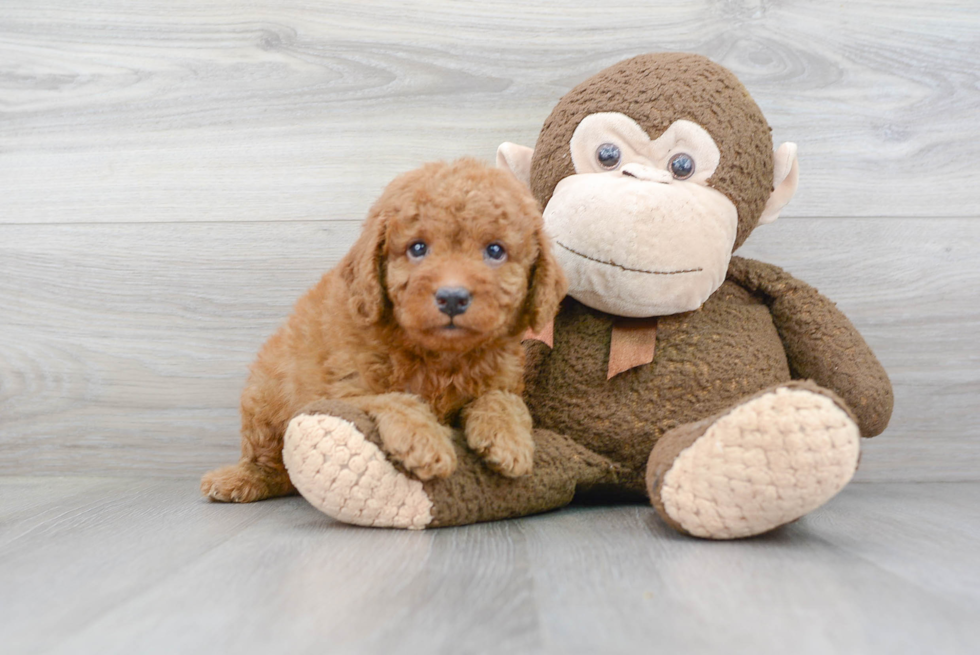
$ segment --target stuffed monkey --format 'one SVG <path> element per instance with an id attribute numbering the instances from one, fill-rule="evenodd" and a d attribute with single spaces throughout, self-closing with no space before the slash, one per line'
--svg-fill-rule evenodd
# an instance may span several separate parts
<path id="1" fill-rule="evenodd" d="M 534 149 L 504 143 L 498 151 L 498 162 L 531 186 L 571 287 L 553 324 L 526 341 L 526 400 L 534 419 L 536 451 L 531 474 L 511 480 L 491 471 L 458 440 L 458 471 L 446 479 L 418 481 L 384 456 L 375 426 L 365 414 L 334 400 L 317 403 L 293 419 L 287 432 L 283 457 L 295 486 L 318 508 L 341 521 L 364 525 L 416 528 L 456 525 L 525 515 L 565 506 L 575 497 L 647 498 L 665 522 L 686 534 L 717 540 L 753 536 L 795 520 L 823 504 L 850 482 L 859 460 L 859 438 L 880 434 L 890 418 L 893 398 L 887 374 L 848 319 L 814 289 L 774 266 L 732 255 L 757 225 L 773 222 L 794 193 L 799 179 L 795 145 L 787 143 L 773 151 L 769 125 L 744 87 L 728 69 L 690 53 L 637 56 L 602 71 L 565 94 L 545 122 Z"/>

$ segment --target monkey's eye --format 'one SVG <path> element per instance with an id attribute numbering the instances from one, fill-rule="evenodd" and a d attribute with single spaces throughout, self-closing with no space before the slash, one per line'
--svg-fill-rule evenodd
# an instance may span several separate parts
<path id="1" fill-rule="evenodd" d="M 408 247 L 407 252 L 408 257 L 411 259 L 417 260 L 422 258 L 428 253 L 427 244 L 423 241 L 419 240 L 414 242 Z"/>
<path id="2" fill-rule="evenodd" d="M 488 245 L 485 249 L 485 258 L 491 263 L 501 263 L 506 257 L 506 249 L 500 244 L 495 242 Z"/>
<path id="3" fill-rule="evenodd" d="M 621 158 L 621 151 L 619 147 L 611 143 L 604 143 L 597 148 L 596 154 L 596 158 L 600 166 L 608 170 L 613 170 L 620 164 Z"/>
<path id="4" fill-rule="evenodd" d="M 692 176 L 695 169 L 695 164 L 692 158 L 688 155 L 684 153 L 680 153 L 675 155 L 669 160 L 668 167 L 671 173 L 675 179 L 683 180 Z"/>

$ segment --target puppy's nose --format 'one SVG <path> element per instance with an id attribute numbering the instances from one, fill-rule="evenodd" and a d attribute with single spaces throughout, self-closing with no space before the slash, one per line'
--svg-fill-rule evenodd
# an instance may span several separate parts
<path id="1" fill-rule="evenodd" d="M 444 287 L 437 290 L 435 294 L 435 301 L 439 311 L 452 317 L 464 313 L 467 309 L 471 301 L 471 294 L 467 289 L 460 287 Z"/>

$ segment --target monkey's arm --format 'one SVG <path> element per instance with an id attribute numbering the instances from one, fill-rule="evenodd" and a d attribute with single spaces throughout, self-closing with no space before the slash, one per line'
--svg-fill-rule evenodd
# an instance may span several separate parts
<path id="1" fill-rule="evenodd" d="M 862 436 L 871 437 L 880 434 L 887 426 L 893 407 L 893 391 L 887 374 L 867 344 L 849 320 L 830 300 L 808 285 L 775 266 L 749 259 L 733 256 L 727 277 L 752 293 L 761 296 L 769 307 L 787 355 L 793 378 L 810 379 L 840 395 L 856 417 Z"/>

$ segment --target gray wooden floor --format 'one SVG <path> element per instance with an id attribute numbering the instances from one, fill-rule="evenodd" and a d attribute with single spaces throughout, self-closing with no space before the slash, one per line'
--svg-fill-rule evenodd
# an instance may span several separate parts
<path id="1" fill-rule="evenodd" d="M 741 542 L 707 542 L 681 537 L 659 522 L 650 506 L 578 507 L 532 518 L 425 532 L 405 532 L 352 527 L 332 522 L 298 497 L 242 506 L 211 504 L 198 497 L 196 480 L 60 478 L 0 479 L 0 639 L 3 653 L 331 653 L 788 653 L 975 653 L 980 631 L 980 483 L 901 483 L 853 484 L 817 513 L 769 535 Z"/>

